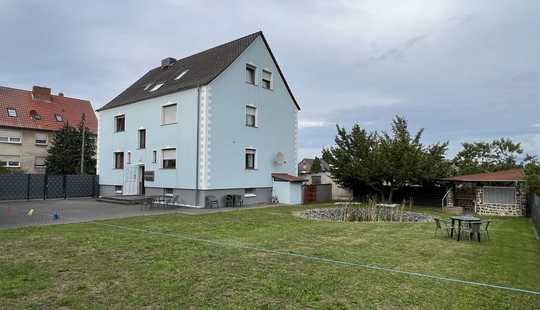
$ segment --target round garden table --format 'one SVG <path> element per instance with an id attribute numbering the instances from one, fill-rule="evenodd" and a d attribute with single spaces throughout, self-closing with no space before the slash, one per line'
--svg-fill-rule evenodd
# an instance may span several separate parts
<path id="1" fill-rule="evenodd" d="M 457 235 L 457 241 L 460 241 L 461 234 L 461 230 L 462 222 L 470 223 L 471 222 L 476 222 L 481 221 L 481 219 L 470 215 L 462 215 L 458 216 L 451 216 L 450 218 L 452 221 L 452 228 L 453 228 L 456 221 L 458 222 Z M 453 237 L 454 229 L 452 229 L 451 232 L 451 237 Z"/>

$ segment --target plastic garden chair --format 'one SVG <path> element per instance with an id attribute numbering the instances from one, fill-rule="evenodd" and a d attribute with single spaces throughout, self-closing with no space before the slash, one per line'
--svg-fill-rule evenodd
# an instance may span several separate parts
<path id="1" fill-rule="evenodd" d="M 463 228 L 462 227 L 462 232 L 470 238 L 468 239 L 470 239 L 476 235 L 477 237 L 478 242 L 480 242 L 480 238 L 481 228 L 482 222 L 470 222 L 470 223 Z"/>
<path id="2" fill-rule="evenodd" d="M 447 234 L 448 238 L 449 237 L 451 236 L 451 232 L 455 229 L 454 228 L 449 221 L 442 221 L 442 220 L 438 218 L 434 218 L 435 224 L 436 225 L 434 234 L 436 235 L 439 230 L 445 230 Z"/>

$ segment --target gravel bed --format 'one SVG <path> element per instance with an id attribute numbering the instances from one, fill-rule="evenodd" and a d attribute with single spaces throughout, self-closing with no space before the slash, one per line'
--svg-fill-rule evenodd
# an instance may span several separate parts
<path id="1" fill-rule="evenodd" d="M 352 222 L 355 221 L 379 221 L 402 222 L 432 222 L 433 218 L 431 216 L 419 213 L 409 211 L 399 212 L 399 210 L 386 208 L 375 208 L 377 209 L 362 207 L 337 207 L 335 208 L 329 208 L 309 209 L 296 213 L 301 217 L 306 219 L 323 220 L 346 221 Z"/>

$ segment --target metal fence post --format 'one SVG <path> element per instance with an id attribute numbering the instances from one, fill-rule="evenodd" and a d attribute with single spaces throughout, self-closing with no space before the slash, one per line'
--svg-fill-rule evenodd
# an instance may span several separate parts
<path id="1" fill-rule="evenodd" d="M 44 182 L 43 187 L 43 199 L 45 200 L 47 197 L 48 179 L 48 173 L 45 173 L 43 181 Z"/>
<path id="2" fill-rule="evenodd" d="M 30 198 L 30 186 L 31 174 L 27 174 L 27 186 L 26 197 L 28 201 Z"/>
<path id="3" fill-rule="evenodd" d="M 67 199 L 67 182 L 66 184 L 67 176 L 65 175 L 63 175 L 63 187 L 64 199 Z"/>

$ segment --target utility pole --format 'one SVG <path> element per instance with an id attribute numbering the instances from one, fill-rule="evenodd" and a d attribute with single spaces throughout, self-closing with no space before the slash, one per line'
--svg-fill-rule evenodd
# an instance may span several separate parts
<path id="1" fill-rule="evenodd" d="M 85 143 L 85 115 L 83 112 L 81 121 L 82 123 L 82 134 L 81 153 L 80 172 L 80 174 L 84 174 L 84 161 Z"/>

